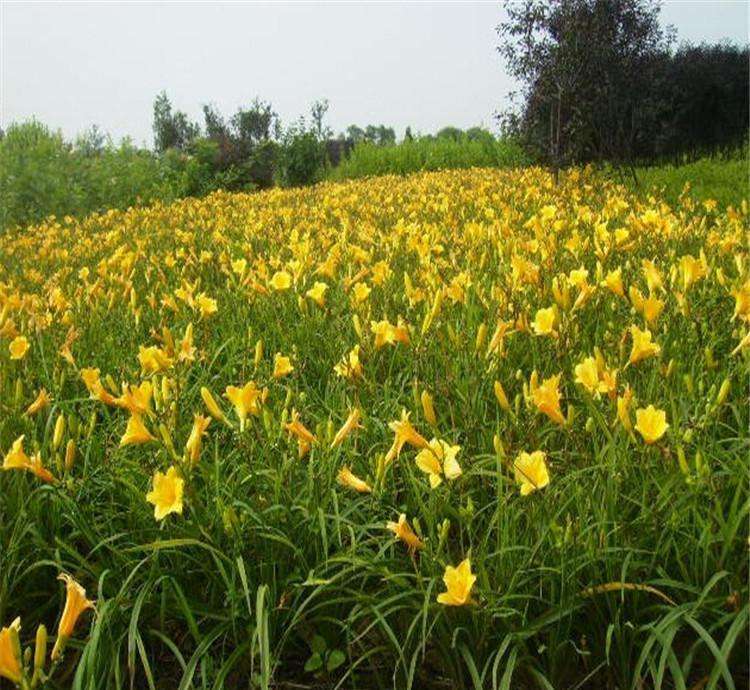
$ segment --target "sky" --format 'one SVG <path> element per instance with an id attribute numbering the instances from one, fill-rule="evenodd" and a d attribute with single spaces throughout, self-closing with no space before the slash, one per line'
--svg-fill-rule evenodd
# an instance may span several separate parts
<path id="1" fill-rule="evenodd" d="M 504 73 L 495 28 L 504 19 L 500 2 L 19 2 L 0 0 L 0 126 L 34 117 L 72 138 L 94 123 L 116 139 L 129 135 L 137 144 L 152 145 L 151 121 L 154 96 L 165 89 L 174 106 L 200 121 L 202 104 L 211 103 L 227 116 L 256 97 L 269 101 L 285 123 L 309 111 L 310 104 L 321 97 L 329 100 L 328 124 L 337 134 L 352 123 L 393 125 L 400 137 L 408 124 L 414 132 L 431 133 L 446 125 L 495 127 L 493 114 L 507 105 L 507 94 L 515 85 Z M 748 0 L 665 0 L 661 19 L 676 28 L 679 40 L 715 42 L 726 39 L 745 44 L 748 37 Z"/>

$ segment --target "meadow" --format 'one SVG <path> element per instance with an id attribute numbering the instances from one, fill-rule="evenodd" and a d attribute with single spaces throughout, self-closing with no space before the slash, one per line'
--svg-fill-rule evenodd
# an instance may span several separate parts
<path id="1" fill-rule="evenodd" d="M 634 191 L 588 169 L 568 169 L 557 182 L 542 167 L 425 172 L 246 194 L 223 193 L 78 218 L 60 218 L 0 235 L 0 679 L 6 686 L 64 688 L 541 688 L 742 688 L 748 681 L 748 378 L 750 358 L 750 278 L 747 200 L 726 204 L 685 194 L 673 201 Z"/>

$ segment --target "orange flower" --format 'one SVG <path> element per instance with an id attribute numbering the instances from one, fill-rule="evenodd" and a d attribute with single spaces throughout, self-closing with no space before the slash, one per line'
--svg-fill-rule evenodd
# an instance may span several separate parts
<path id="1" fill-rule="evenodd" d="M 86 598 L 86 590 L 70 576 L 63 573 L 58 578 L 66 583 L 66 602 L 58 628 L 57 638 L 51 656 L 52 661 L 57 659 L 63 651 L 68 640 L 72 635 L 77 622 L 82 613 L 88 609 L 94 609 L 94 603 Z"/>

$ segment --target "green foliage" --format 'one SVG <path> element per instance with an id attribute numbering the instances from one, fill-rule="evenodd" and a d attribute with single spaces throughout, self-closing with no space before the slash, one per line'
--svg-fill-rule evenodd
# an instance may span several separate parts
<path id="1" fill-rule="evenodd" d="M 311 184 L 321 179 L 325 171 L 327 160 L 324 142 L 320 140 L 313 131 L 306 130 L 302 127 L 294 127 L 287 134 L 284 142 L 280 175 L 280 181 L 285 186 L 298 186 Z"/>
<path id="2" fill-rule="evenodd" d="M 641 192 L 661 195 L 672 204 L 676 203 L 685 190 L 687 185 L 691 196 L 698 201 L 712 199 L 718 202 L 720 209 L 730 205 L 736 208 L 750 196 L 749 191 L 748 173 L 750 162 L 747 156 L 747 148 L 730 158 L 718 157 L 703 158 L 697 161 L 676 166 L 672 165 L 651 166 L 637 169 L 638 188 Z"/>
<path id="3" fill-rule="evenodd" d="M 48 216 L 78 215 L 150 202 L 157 199 L 170 200 L 180 195 L 180 174 L 148 151 L 138 149 L 126 141 L 119 146 L 106 144 L 96 137 L 83 139 L 75 146 L 65 142 L 59 132 L 53 132 L 44 125 L 34 120 L 24 123 L 11 125 L 0 143 L 0 231 L 16 225 L 24 225 L 39 221 Z"/>
<path id="4" fill-rule="evenodd" d="M 355 146 L 347 158 L 337 167 L 329 171 L 330 179 L 338 180 L 388 174 L 407 174 L 411 172 L 474 167 L 515 167 L 527 164 L 528 160 L 519 146 L 510 140 L 497 140 L 489 134 L 480 136 L 475 133 L 472 138 L 462 135 L 458 140 L 448 136 L 435 138 L 406 139 L 400 144 L 389 146 L 380 146 L 364 142 Z"/>

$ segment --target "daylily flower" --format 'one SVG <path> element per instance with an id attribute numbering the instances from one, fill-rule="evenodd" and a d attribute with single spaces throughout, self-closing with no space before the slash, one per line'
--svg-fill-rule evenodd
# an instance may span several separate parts
<path id="1" fill-rule="evenodd" d="M 86 590 L 70 576 L 63 573 L 57 578 L 65 582 L 66 588 L 66 600 L 62 616 L 58 626 L 57 638 L 50 657 L 54 662 L 62 653 L 68 640 L 73 634 L 77 622 L 82 613 L 88 609 L 94 609 L 94 603 L 86 598 Z"/>
<path id="2" fill-rule="evenodd" d="M 334 367 L 334 371 L 338 376 L 352 380 L 363 377 L 363 370 L 359 355 L 360 351 L 360 346 L 356 345 L 353 349 L 338 362 Z"/>
<path id="3" fill-rule="evenodd" d="M 560 405 L 560 399 L 561 395 L 559 389 L 560 374 L 548 378 L 543 381 L 541 385 L 537 385 L 537 379 L 536 372 L 533 371 L 530 382 L 530 392 L 533 403 L 539 411 L 547 415 L 551 420 L 560 425 L 564 425 L 565 419 L 562 413 Z"/>
<path id="4" fill-rule="evenodd" d="M 476 580 L 476 576 L 472 573 L 470 560 L 467 558 L 456 567 L 448 565 L 446 567 L 443 579 L 447 591 L 442 593 L 438 594 L 437 601 L 443 605 L 452 606 L 460 606 L 471 603 L 471 591 Z"/>
<path id="5" fill-rule="evenodd" d="M 358 408 L 354 408 L 350 413 L 348 417 L 336 434 L 331 444 L 331 449 L 339 446 L 352 431 L 356 429 L 363 428 L 359 423 L 361 416 L 360 410 Z"/>
<path id="6" fill-rule="evenodd" d="M 647 358 L 656 355 L 660 353 L 661 349 L 659 345 L 651 341 L 652 335 L 648 329 L 641 331 L 636 325 L 630 326 L 630 331 L 632 338 L 632 347 L 629 359 L 629 364 L 634 364 Z"/>
<path id="7" fill-rule="evenodd" d="M 12 360 L 22 360 L 30 348 L 29 340 L 23 335 L 19 335 L 13 339 L 9 346 L 10 355 Z"/>
<path id="8" fill-rule="evenodd" d="M 550 308 L 539 309 L 536 313 L 534 320 L 532 323 L 532 329 L 537 336 L 552 335 L 555 333 L 555 327 L 557 319 L 557 316 L 555 307 L 548 307 Z"/>
<path id="9" fill-rule="evenodd" d="M 144 374 L 154 374 L 168 369 L 172 366 L 173 361 L 163 349 L 155 346 L 144 347 L 140 345 L 138 359 L 141 366 L 141 369 Z"/>
<path id="10" fill-rule="evenodd" d="M 185 448 L 187 456 L 191 464 L 195 465 L 198 461 L 200 457 L 202 446 L 202 438 L 206 435 L 206 431 L 210 423 L 211 419 L 200 414 L 195 414 L 192 429 L 186 444 Z"/>
<path id="11" fill-rule="evenodd" d="M 428 447 L 422 449 L 416 456 L 417 467 L 428 475 L 431 488 L 435 488 L 442 483 L 443 477 L 449 480 L 453 480 L 462 474 L 462 470 L 456 458 L 461 449 L 458 445 L 452 446 L 444 441 L 433 438 L 429 443 Z"/>
<path id="12" fill-rule="evenodd" d="M 120 441 L 120 446 L 131 445 L 137 445 L 144 444 L 151 441 L 157 440 L 148 430 L 144 423 L 141 415 L 137 413 L 132 413 L 127 424 L 126 430 Z"/>
<path id="13" fill-rule="evenodd" d="M 416 448 L 425 448 L 429 445 L 426 439 L 422 435 L 418 433 L 409 420 L 409 413 L 402 409 L 401 419 L 389 423 L 389 427 L 395 434 L 393 443 L 385 458 L 386 463 L 390 463 L 394 459 L 398 457 L 404 445 L 407 443 Z"/>
<path id="14" fill-rule="evenodd" d="M 0 629 L 0 677 L 4 677 L 14 684 L 20 684 L 23 676 L 21 649 L 19 639 L 19 634 L 21 626 L 20 618 L 16 618 L 11 624 Z"/>
<path id="15" fill-rule="evenodd" d="M 514 474 L 516 482 L 520 485 L 520 492 L 522 496 L 526 496 L 536 490 L 543 488 L 549 484 L 549 475 L 545 460 L 545 453 L 542 451 L 535 451 L 531 453 L 521 452 L 514 462 Z"/>
<path id="16" fill-rule="evenodd" d="M 323 307 L 325 304 L 325 293 L 329 287 L 326 283 L 318 281 L 314 283 L 313 287 L 306 292 L 306 296 L 314 301 L 318 306 Z"/>
<path id="17" fill-rule="evenodd" d="M 256 386 L 255 382 L 251 380 L 241 388 L 230 386 L 226 387 L 225 395 L 233 405 L 236 413 L 240 422 L 240 428 L 243 430 L 248 413 L 256 416 L 260 414 L 262 405 L 263 391 Z"/>
<path id="18" fill-rule="evenodd" d="M 348 466 L 343 466 L 338 473 L 338 479 L 339 483 L 360 493 L 371 493 L 372 491 L 371 487 L 363 480 L 352 473 Z"/>
<path id="19" fill-rule="evenodd" d="M 281 355 L 280 353 L 276 353 L 274 361 L 273 377 L 277 379 L 282 377 L 292 372 L 294 368 L 289 357 Z"/>
<path id="20" fill-rule="evenodd" d="M 424 544 L 416 535 L 407 521 L 406 514 L 401 513 L 397 522 L 388 521 L 386 525 L 387 529 L 394 533 L 397 539 L 401 540 L 407 545 L 410 553 L 424 548 Z"/>
<path id="21" fill-rule="evenodd" d="M 150 381 L 144 381 L 138 386 L 122 383 L 122 396 L 116 399 L 115 403 L 119 406 L 131 412 L 131 414 L 145 414 L 151 412 L 151 401 L 153 393 L 153 387 Z"/>
<path id="22" fill-rule="evenodd" d="M 154 474 L 152 490 L 146 494 L 146 500 L 154 506 L 154 514 L 155 518 L 158 522 L 171 513 L 183 514 L 183 501 L 184 481 L 180 476 L 176 467 L 171 466 L 165 474 L 159 471 Z"/>
<path id="23" fill-rule="evenodd" d="M 636 410 L 636 423 L 635 428 L 641 435 L 647 444 L 652 444 L 661 438 L 664 434 L 669 426 L 666 422 L 666 415 L 665 411 L 657 409 L 651 404 L 647 408 Z"/>
<path id="24" fill-rule="evenodd" d="M 36 398 L 27 408 L 25 413 L 28 415 L 33 415 L 41 410 L 50 407 L 51 399 L 45 388 L 41 388 Z"/>
<path id="25" fill-rule="evenodd" d="M 92 399 L 97 400 L 108 405 L 116 405 L 116 400 L 115 396 L 105 389 L 100 379 L 100 370 L 97 368 L 85 368 L 81 370 L 81 377 L 89 392 Z"/>
<path id="26" fill-rule="evenodd" d="M 285 424 L 285 428 L 289 433 L 297 438 L 298 444 L 298 454 L 300 458 L 304 457 L 311 448 L 312 444 L 316 442 L 316 436 L 306 428 L 299 419 L 299 413 L 293 409 L 291 413 L 291 421 Z"/>
<path id="27" fill-rule="evenodd" d="M 283 291 L 287 290 L 291 287 L 292 281 L 291 275 L 286 271 L 277 271 L 273 276 L 270 282 L 270 286 L 277 291 Z"/>

